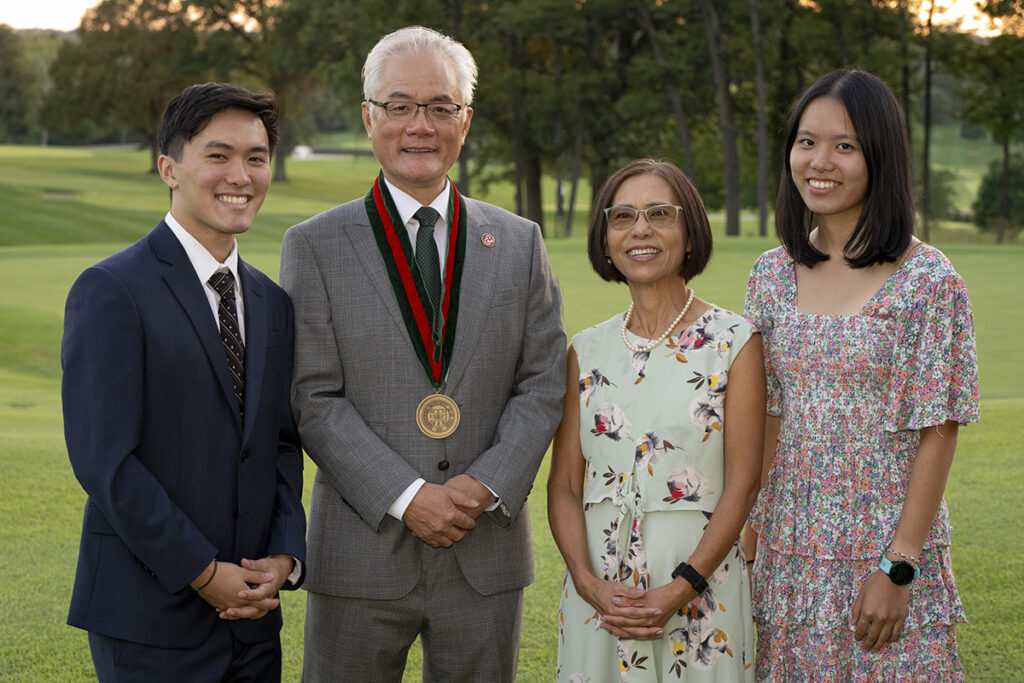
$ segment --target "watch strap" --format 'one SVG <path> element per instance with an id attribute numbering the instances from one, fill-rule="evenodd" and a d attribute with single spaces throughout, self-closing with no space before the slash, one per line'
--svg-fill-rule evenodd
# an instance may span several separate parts
<path id="1" fill-rule="evenodd" d="M 673 578 L 680 577 L 689 582 L 694 588 L 698 595 L 702 595 L 708 588 L 708 582 L 699 572 L 685 561 L 677 566 L 671 575 Z"/>
<path id="2" fill-rule="evenodd" d="M 878 568 L 888 575 L 889 575 L 894 563 L 883 554 L 879 562 Z M 914 570 L 914 575 L 913 579 L 916 580 L 920 577 L 921 570 L 919 565 L 912 564 L 908 562 L 904 562 L 904 564 L 911 564 Z"/>

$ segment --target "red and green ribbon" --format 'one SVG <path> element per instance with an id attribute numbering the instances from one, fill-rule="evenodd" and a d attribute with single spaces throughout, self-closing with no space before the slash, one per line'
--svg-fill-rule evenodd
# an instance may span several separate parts
<path id="1" fill-rule="evenodd" d="M 418 359 L 426 372 L 434 388 L 439 391 L 443 385 L 451 357 L 454 342 L 466 241 L 466 218 L 465 203 L 454 184 L 448 181 L 451 188 L 447 215 L 448 247 L 444 270 L 444 287 L 440 310 L 434 311 L 415 263 L 412 245 L 381 173 L 375 180 L 364 201 L 376 242 L 386 267 L 389 279 Z"/>

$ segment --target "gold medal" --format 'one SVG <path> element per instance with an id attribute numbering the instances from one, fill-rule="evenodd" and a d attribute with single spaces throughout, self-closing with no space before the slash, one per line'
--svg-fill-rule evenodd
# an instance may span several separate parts
<path id="1" fill-rule="evenodd" d="M 460 412 L 458 406 L 452 398 L 441 393 L 435 393 L 424 398 L 417 407 L 416 414 L 416 421 L 419 428 L 426 436 L 436 439 L 441 439 L 450 436 L 458 427 L 460 420 Z"/>

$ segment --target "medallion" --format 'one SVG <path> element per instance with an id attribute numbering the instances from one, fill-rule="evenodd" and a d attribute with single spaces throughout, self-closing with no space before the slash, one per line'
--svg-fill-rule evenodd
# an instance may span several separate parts
<path id="1" fill-rule="evenodd" d="M 421 401 L 416 410 L 416 421 L 419 428 L 426 436 L 436 439 L 443 439 L 454 433 L 460 423 L 460 412 L 458 406 L 452 398 L 442 393 L 436 393 L 428 396 Z"/>

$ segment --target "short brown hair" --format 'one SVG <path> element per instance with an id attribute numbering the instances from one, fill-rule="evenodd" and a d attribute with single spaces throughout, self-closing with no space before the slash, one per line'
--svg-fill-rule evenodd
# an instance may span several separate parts
<path id="1" fill-rule="evenodd" d="M 703 202 L 694 185 L 676 165 L 668 161 L 645 158 L 631 162 L 614 173 L 604 182 L 594 201 L 588 229 L 588 254 L 594 271 L 603 279 L 610 282 L 626 282 L 625 276 L 606 257 L 607 239 L 607 222 L 604 211 L 609 206 L 622 183 L 631 177 L 648 174 L 657 176 L 666 181 L 673 190 L 678 204 L 682 207 L 681 216 L 689 250 L 681 265 L 680 274 L 687 282 L 701 273 L 709 262 L 713 246 L 713 240 L 709 222 Z"/>

